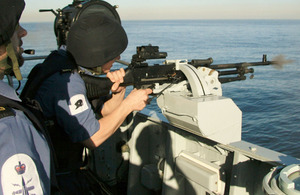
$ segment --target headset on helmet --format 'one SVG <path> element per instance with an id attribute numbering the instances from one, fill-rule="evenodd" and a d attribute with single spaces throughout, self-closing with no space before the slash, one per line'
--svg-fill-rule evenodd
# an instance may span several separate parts
<path id="1" fill-rule="evenodd" d="M 59 48 L 63 45 L 66 45 L 67 36 L 71 26 L 80 18 L 86 15 L 93 13 L 99 13 L 99 12 L 104 14 L 107 16 L 112 18 L 118 22 L 121 23 L 121 21 L 118 13 L 115 9 L 119 6 L 113 6 L 110 4 L 102 0 L 73 0 L 73 3 L 67 6 L 62 9 L 57 9 L 56 12 L 52 9 L 41 9 L 40 12 L 46 12 L 51 11 L 56 17 L 55 16 L 54 26 L 54 30 L 57 41 L 58 48 Z"/>

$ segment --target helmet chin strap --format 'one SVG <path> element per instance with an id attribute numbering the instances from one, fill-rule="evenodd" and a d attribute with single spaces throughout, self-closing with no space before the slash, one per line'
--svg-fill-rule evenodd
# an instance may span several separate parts
<path id="1" fill-rule="evenodd" d="M 3 74 L 6 75 L 10 74 L 11 68 L 11 67 L 8 63 L 8 57 L 7 52 L 1 56 L 0 65 L 1 69 L 3 70 Z"/>
<path id="2" fill-rule="evenodd" d="M 6 48 L 8 57 L 11 59 L 12 65 L 12 69 L 16 78 L 18 81 L 22 80 L 22 76 L 20 70 L 19 64 L 14 50 L 13 47 L 12 43 L 9 43 Z"/>
<path id="3" fill-rule="evenodd" d="M 94 75 L 98 75 L 102 74 L 102 68 L 100 65 L 99 67 L 91 68 L 83 68 L 87 70 Z M 82 72 L 84 72 L 83 70 Z"/>
<path id="4" fill-rule="evenodd" d="M 13 87 L 13 79 L 11 75 L 11 71 L 13 71 L 15 76 L 19 82 L 19 84 L 18 89 L 20 86 L 20 80 L 22 80 L 22 76 L 20 72 L 19 65 L 15 52 L 13 48 L 12 43 L 8 43 L 8 44 L 6 47 L 6 52 L 0 61 L 0 67 L 4 70 L 3 74 L 7 76 L 7 80 L 9 85 Z"/>
<path id="5" fill-rule="evenodd" d="M 102 72 L 102 68 L 103 67 L 99 66 L 94 68 L 88 69 L 92 71 L 91 72 L 95 74 L 96 75 L 100 75 Z"/>

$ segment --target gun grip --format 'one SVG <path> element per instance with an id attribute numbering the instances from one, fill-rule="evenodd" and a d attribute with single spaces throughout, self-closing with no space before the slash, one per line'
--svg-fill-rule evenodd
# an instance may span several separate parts
<path id="1" fill-rule="evenodd" d="M 91 100 L 104 96 L 108 95 L 113 84 L 110 80 L 109 78 L 103 77 L 96 77 L 84 74 L 80 74 L 85 83 L 86 88 L 87 92 L 87 96 L 89 100 Z"/>

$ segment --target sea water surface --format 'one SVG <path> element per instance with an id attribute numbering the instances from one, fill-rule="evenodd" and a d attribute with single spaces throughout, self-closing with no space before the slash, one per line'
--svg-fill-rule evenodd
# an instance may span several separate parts
<path id="1" fill-rule="evenodd" d="M 269 66 L 255 68 L 254 78 L 230 83 L 222 84 L 223 96 L 232 98 L 243 113 L 243 120 L 242 139 L 255 144 L 300 158 L 300 52 L 300 20 L 175 20 L 169 21 L 123 21 L 122 23 L 128 35 L 129 43 L 127 50 L 122 55 L 122 60 L 130 62 L 132 56 L 136 51 L 136 46 L 152 44 L 160 47 L 160 51 L 168 52 L 168 59 L 204 59 L 212 56 L 215 64 L 260 61 L 263 54 L 267 54 L 269 60 L 281 54 L 295 62 L 286 65 L 281 71 Z M 27 28 L 28 34 L 23 40 L 25 49 L 31 48 L 36 50 L 36 55 L 48 55 L 51 51 L 56 49 L 56 39 L 54 34 L 53 23 L 23 23 L 23 27 Z M 25 78 L 22 82 L 26 82 L 26 78 L 33 66 L 42 60 L 37 61 L 27 61 L 21 70 Z M 148 108 L 158 110 L 156 102 L 152 101 Z M 116 64 L 113 68 L 120 68 L 120 64 Z"/>

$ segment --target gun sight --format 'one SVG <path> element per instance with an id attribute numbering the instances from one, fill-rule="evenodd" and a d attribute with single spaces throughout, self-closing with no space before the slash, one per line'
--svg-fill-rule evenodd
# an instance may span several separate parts
<path id="1" fill-rule="evenodd" d="M 159 52 L 159 47 L 157 46 L 147 45 L 149 46 L 143 46 L 137 47 L 136 52 L 137 53 L 132 56 L 132 64 L 140 63 L 146 61 L 148 59 L 165 59 L 167 56 L 167 52 Z"/>

